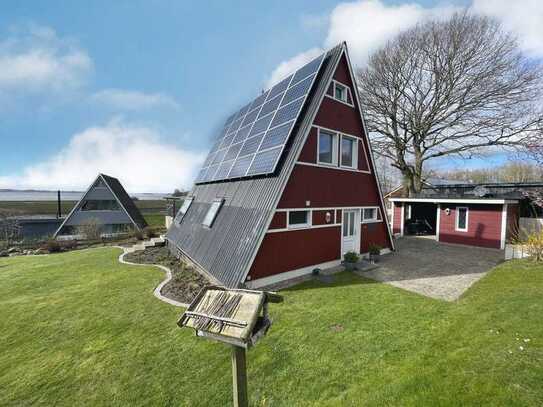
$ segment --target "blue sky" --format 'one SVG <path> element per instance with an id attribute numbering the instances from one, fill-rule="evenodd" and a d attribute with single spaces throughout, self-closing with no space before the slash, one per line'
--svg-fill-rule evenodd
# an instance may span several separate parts
<path id="1" fill-rule="evenodd" d="M 258 2 L 104 1 L 79 2 L 42 1 L 3 1 L 0 5 L 0 65 L 9 67 L 0 77 L 0 137 L 4 153 L 0 162 L 0 188 L 82 188 L 101 170 L 121 178 L 133 192 L 172 190 L 175 186 L 188 188 L 209 144 L 210 138 L 225 116 L 255 95 L 273 79 L 303 61 L 304 53 L 316 52 L 344 39 L 348 41 L 355 64 L 363 65 L 367 54 L 400 29 L 430 15 L 447 13 L 464 6 L 477 7 L 480 12 L 493 14 L 507 22 L 506 2 L 498 1 L 489 5 L 489 0 L 477 0 L 475 6 L 468 2 L 397 1 L 391 2 L 368 0 L 352 3 L 328 1 Z M 522 29 L 512 20 L 512 27 L 526 37 L 526 52 L 539 53 L 538 31 Z"/>

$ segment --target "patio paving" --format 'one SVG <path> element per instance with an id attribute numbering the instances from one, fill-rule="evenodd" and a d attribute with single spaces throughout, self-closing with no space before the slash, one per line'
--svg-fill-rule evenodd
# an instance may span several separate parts
<path id="1" fill-rule="evenodd" d="M 498 250 L 445 244 L 439 243 L 431 239 L 420 237 L 405 237 L 396 240 L 396 252 L 381 257 L 378 268 L 364 272 L 359 275 L 433 298 L 451 301 L 458 299 L 470 286 L 484 276 L 487 271 L 503 261 L 505 252 Z"/>

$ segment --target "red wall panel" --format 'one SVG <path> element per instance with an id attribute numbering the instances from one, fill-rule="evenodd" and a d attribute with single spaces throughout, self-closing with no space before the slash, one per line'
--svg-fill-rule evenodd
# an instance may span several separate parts
<path id="1" fill-rule="evenodd" d="M 285 228 L 287 227 L 286 216 L 286 212 L 276 212 L 273 217 L 270 225 L 269 229 L 280 229 Z"/>
<path id="2" fill-rule="evenodd" d="M 466 205 L 457 205 L 469 208 L 468 223 L 468 232 L 455 231 L 456 221 L 456 204 L 442 204 L 440 212 L 440 231 L 439 240 L 443 242 L 500 249 L 501 233 L 502 205 L 486 205 L 482 204 Z M 446 208 L 450 208 L 450 215 L 446 215 Z"/>
<path id="3" fill-rule="evenodd" d="M 316 127 L 312 127 L 309 133 L 308 138 L 302 149 L 299 159 L 299 161 L 307 162 L 312 163 L 317 163 L 317 139 L 318 131 Z"/>
<path id="4" fill-rule="evenodd" d="M 332 226 L 323 228 L 296 230 L 266 234 L 249 273 L 252 280 L 330 261 L 336 260 L 340 258 L 341 245 L 340 226 Z"/>
<path id="5" fill-rule="evenodd" d="M 313 211 L 313 215 L 312 220 L 313 225 L 323 225 L 327 224 L 334 223 L 334 211 L 332 210 L 316 210 L 318 211 Z M 331 217 L 331 218 L 330 222 L 326 222 L 326 213 L 330 211 Z"/>
<path id="6" fill-rule="evenodd" d="M 373 174 L 369 174 L 350 171 L 342 171 L 321 167 L 296 165 L 289 180 L 277 208 L 294 208 L 305 207 L 305 203 L 308 199 L 313 207 L 374 206 L 380 206 L 379 195 Z"/>
<path id="7" fill-rule="evenodd" d="M 361 224 L 361 244 L 360 253 L 367 253 L 369 249 L 369 244 L 375 244 L 380 246 L 383 248 L 389 247 L 388 243 L 388 239 L 386 226 L 384 222 L 377 223 Z"/>

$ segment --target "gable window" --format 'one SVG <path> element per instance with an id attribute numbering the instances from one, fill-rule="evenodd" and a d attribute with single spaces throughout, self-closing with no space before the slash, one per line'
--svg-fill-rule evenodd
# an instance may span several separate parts
<path id="1" fill-rule="evenodd" d="M 364 208 L 362 212 L 363 212 L 363 222 L 368 222 L 377 221 L 378 219 L 378 208 L 374 207 L 372 208 Z"/>
<path id="2" fill-rule="evenodd" d="M 321 163 L 335 165 L 337 162 L 337 134 L 323 130 L 319 130 L 318 141 L 318 162 Z"/>
<path id="3" fill-rule="evenodd" d="M 202 223 L 203 223 L 204 226 L 211 227 L 218 213 L 224 202 L 224 198 L 218 198 L 213 201 Z"/>
<path id="4" fill-rule="evenodd" d="M 327 91 L 326 95 L 338 101 L 342 102 L 351 106 L 354 106 L 350 87 L 339 82 L 333 79 Z"/>
<path id="5" fill-rule="evenodd" d="M 466 207 L 457 207 L 456 210 L 456 230 L 459 231 L 467 232 L 468 230 L 468 208 Z"/>
<path id="6" fill-rule="evenodd" d="M 84 202 L 81 208 L 81 211 L 99 211 L 110 210 L 110 211 L 121 210 L 116 200 L 89 200 Z"/>
<path id="7" fill-rule="evenodd" d="M 188 197 L 186 198 L 185 198 L 181 206 L 181 207 L 175 217 L 175 222 L 179 225 L 185 214 L 186 214 L 194 199 L 193 197 Z"/>
<path id="8" fill-rule="evenodd" d="M 341 166 L 351 168 L 357 168 L 357 140 L 351 137 L 345 136 L 341 136 Z"/>
<path id="9" fill-rule="evenodd" d="M 289 211 L 288 216 L 288 228 L 299 228 L 306 227 L 310 226 L 310 210 L 303 210 L 301 211 Z"/>

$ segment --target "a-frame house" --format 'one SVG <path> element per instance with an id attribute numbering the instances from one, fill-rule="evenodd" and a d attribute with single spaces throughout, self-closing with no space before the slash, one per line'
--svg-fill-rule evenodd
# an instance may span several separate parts
<path id="1" fill-rule="evenodd" d="M 309 63 L 268 90 L 230 117 L 216 140 L 191 192 L 178 213 L 166 235 L 170 250 L 191 263 L 215 282 L 227 286 L 262 287 L 310 273 L 316 268 L 325 268 L 340 264 L 344 252 L 351 251 L 366 254 L 371 244 L 380 246 L 385 251 L 394 249 L 375 169 L 346 44 L 342 43 Z"/>
<path id="2" fill-rule="evenodd" d="M 145 228 L 147 224 L 140 212 L 118 179 L 104 174 L 99 174 L 56 231 L 54 237 L 78 236 L 78 227 L 93 219 L 101 225 L 101 231 L 103 235 L 113 235 L 124 232 L 131 228 L 138 230 Z"/>

